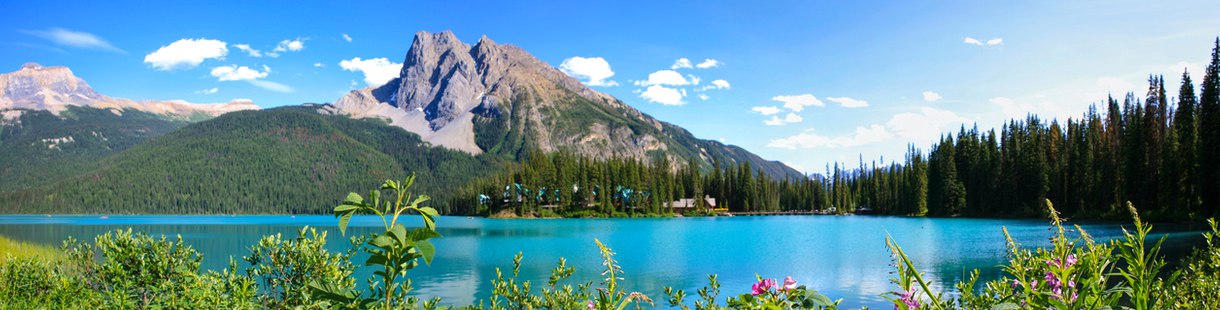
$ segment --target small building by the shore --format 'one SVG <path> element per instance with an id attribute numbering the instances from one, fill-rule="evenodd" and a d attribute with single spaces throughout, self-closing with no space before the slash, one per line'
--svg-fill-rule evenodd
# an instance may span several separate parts
<path id="1" fill-rule="evenodd" d="M 693 198 L 685 198 L 670 202 L 665 203 L 665 207 L 670 208 L 673 212 L 678 213 L 695 210 L 700 207 L 697 200 Z M 702 208 L 705 209 L 712 209 L 716 208 L 716 199 L 709 196 L 704 196 Z"/>

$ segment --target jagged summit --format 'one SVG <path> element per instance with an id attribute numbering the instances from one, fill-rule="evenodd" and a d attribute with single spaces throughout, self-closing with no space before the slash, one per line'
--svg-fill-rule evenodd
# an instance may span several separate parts
<path id="1" fill-rule="evenodd" d="M 484 35 L 472 46 L 462 42 L 450 31 L 431 33 L 422 31 L 415 34 L 399 76 L 383 85 L 353 91 L 333 103 L 338 112 L 358 117 L 388 118 L 391 124 L 418 134 L 426 141 L 439 146 L 475 154 L 487 152 L 515 156 L 532 149 L 547 151 L 566 150 L 601 158 L 616 156 L 651 160 L 660 156 L 668 157 L 673 162 L 684 162 L 684 158 L 695 158 L 704 163 L 711 163 L 717 157 L 729 163 L 746 160 L 778 176 L 799 176 L 799 173 L 776 162 L 763 161 L 752 154 L 711 141 L 696 139 L 683 129 L 657 120 L 608 95 L 596 91 L 514 45 L 497 43 Z"/>
<path id="2" fill-rule="evenodd" d="M 57 114 L 65 110 L 70 106 L 79 106 L 103 109 L 114 109 L 118 114 L 123 109 L 132 109 L 159 114 L 183 117 L 190 117 L 197 113 L 213 116 L 236 110 L 258 109 L 259 107 L 248 100 L 235 100 L 228 103 L 206 104 L 194 104 L 179 100 L 163 101 L 136 101 L 120 98 L 113 98 L 97 93 L 83 80 L 74 75 L 67 66 L 43 66 L 31 61 L 22 65 L 18 71 L 0 74 L 0 110 L 20 109 L 45 110 Z"/>

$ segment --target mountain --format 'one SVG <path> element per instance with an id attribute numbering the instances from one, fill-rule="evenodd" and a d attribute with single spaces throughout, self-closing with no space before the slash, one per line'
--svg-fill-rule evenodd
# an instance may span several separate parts
<path id="1" fill-rule="evenodd" d="M 178 100 L 170 101 L 136 101 L 105 96 L 95 91 L 82 79 L 75 76 L 69 68 L 58 66 L 47 67 L 28 62 L 15 72 L 0 74 L 0 189 L 28 188 L 48 183 L 93 167 L 98 160 L 122 151 L 150 138 L 162 135 L 182 127 L 190 122 L 211 118 L 230 111 L 259 109 L 247 100 L 238 100 L 222 104 L 193 104 Z"/>
<path id="2" fill-rule="evenodd" d="M 449 191 L 501 164 L 465 153 L 430 146 L 415 135 L 380 121 L 317 113 L 318 106 L 308 105 L 228 113 L 210 120 L 194 123 L 97 161 L 93 167 L 39 186 L 12 190 L 0 190 L 2 213 L 148 213 L 203 214 L 328 213 L 346 193 L 356 189 L 375 188 L 383 180 L 415 173 L 422 181 L 412 188 L 444 202 Z"/>
<path id="3" fill-rule="evenodd" d="M 431 144 L 476 155 L 486 153 L 510 159 L 520 158 L 527 152 L 535 149 L 547 152 L 564 150 L 596 158 L 623 157 L 649 160 L 664 156 L 674 163 L 684 163 L 690 158 L 709 168 L 718 160 L 726 165 L 744 162 L 774 177 L 804 177 L 801 173 L 777 161 L 769 161 L 738 147 L 697 138 L 681 127 L 657 120 L 611 96 L 593 90 L 514 45 L 498 44 L 484 36 L 473 47 L 458 40 L 452 32 L 438 33 L 419 32 L 415 36 L 399 76 L 384 85 L 355 90 L 333 102 L 334 112 L 358 117 L 387 119 L 391 124 L 417 134 Z"/>
<path id="4" fill-rule="evenodd" d="M 161 101 L 137 101 L 120 98 L 113 98 L 97 93 L 83 80 L 75 76 L 69 68 L 61 66 L 44 67 L 36 63 L 26 63 L 17 71 L 0 75 L 0 111 L 5 111 L 3 119 L 10 120 L 15 118 L 21 113 L 14 110 L 45 110 L 57 115 L 73 106 L 110 109 L 116 113 L 121 113 L 125 110 L 132 110 L 178 118 L 190 119 L 209 118 L 232 111 L 258 109 L 259 107 L 248 100 L 235 100 L 228 103 L 204 104 L 194 104 L 179 100 Z"/>

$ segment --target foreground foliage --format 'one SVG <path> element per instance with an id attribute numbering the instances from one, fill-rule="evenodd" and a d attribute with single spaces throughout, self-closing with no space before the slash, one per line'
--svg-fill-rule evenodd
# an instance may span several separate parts
<path id="1" fill-rule="evenodd" d="M 437 251 L 429 240 L 440 237 L 435 228 L 436 210 L 423 205 L 429 196 L 412 194 L 413 176 L 401 181 L 390 180 L 364 196 L 352 192 L 334 211 L 343 234 L 352 216 L 371 213 L 382 221 L 381 231 L 353 238 L 352 248 L 338 254 L 325 249 L 327 235 L 305 227 L 293 239 L 278 235 L 263 237 L 240 262 L 231 258 L 229 267 L 220 271 L 200 271 L 201 254 L 178 238 L 154 237 L 127 229 L 112 231 L 84 243 L 70 238 L 63 244 L 63 260 L 11 257 L 0 264 L 0 309 L 54 308 L 89 309 L 441 309 L 441 299 L 424 300 L 412 295 L 408 271 L 432 261 Z M 1206 244 L 1178 270 L 1169 273 L 1159 252 L 1161 241 L 1148 244 L 1151 227 L 1143 223 L 1137 210 L 1127 204 L 1134 223 L 1121 239 L 1099 243 L 1079 226 L 1065 227 L 1056 210 L 1046 201 L 1053 234 L 1050 247 L 1029 249 L 1008 238 L 1009 258 L 1002 278 L 978 285 L 978 270 L 948 293 L 930 284 L 893 238 L 886 238 L 894 260 L 894 291 L 884 294 L 899 309 L 1207 309 L 1220 302 L 1220 246 L 1215 243 L 1220 231 L 1213 220 Z M 497 270 L 490 299 L 457 309 L 642 309 L 656 306 L 652 297 L 623 286 L 624 273 L 610 247 L 594 239 L 601 253 L 603 268 L 601 282 L 567 283 L 576 270 L 561 259 L 541 289 L 518 278 L 522 256 L 517 254 L 510 274 Z M 760 276 L 750 288 L 731 288 L 739 294 L 721 298 L 721 287 L 716 275 L 710 275 L 708 285 L 695 291 L 698 298 L 688 301 L 684 290 L 665 287 L 666 305 L 686 310 L 737 309 L 838 309 L 840 302 L 801 284 L 790 276 L 781 281 Z M 362 287 L 353 275 L 361 267 L 375 270 Z M 407 228 L 405 221 L 418 214 L 423 227 Z M 369 255 L 363 264 L 352 263 L 359 251 Z"/>

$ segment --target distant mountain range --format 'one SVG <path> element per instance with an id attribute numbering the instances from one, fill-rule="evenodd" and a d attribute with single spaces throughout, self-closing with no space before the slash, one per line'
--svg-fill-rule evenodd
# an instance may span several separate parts
<path id="1" fill-rule="evenodd" d="M 417 33 L 399 77 L 384 85 L 354 91 L 330 104 L 310 104 L 262 110 L 247 100 L 218 104 L 194 104 L 181 101 L 136 101 L 100 95 L 66 68 L 26 64 L 18 71 L 0 75 L 0 213 L 324 213 L 348 191 L 375 186 L 379 180 L 417 172 L 425 181 L 420 190 L 441 198 L 460 185 L 512 161 L 522 160 L 531 151 L 568 151 L 595 158 L 623 157 L 650 160 L 664 157 L 677 164 L 692 160 L 708 169 L 717 161 L 727 165 L 747 162 L 757 170 L 777 178 L 800 178 L 804 175 L 778 162 L 769 161 L 738 147 L 696 138 L 680 127 L 657 120 L 608 95 L 593 90 L 513 45 L 500 45 L 485 37 L 473 46 L 462 43 L 450 32 L 433 33 Z"/>
<path id="2" fill-rule="evenodd" d="M 115 114 L 126 110 L 134 110 L 183 119 L 203 119 L 234 111 L 260 109 L 250 100 L 235 100 L 228 103 L 204 104 L 194 104 L 179 100 L 161 101 L 137 101 L 120 98 L 113 98 L 97 93 L 83 80 L 75 76 L 69 68 L 61 66 L 44 67 L 36 63 L 26 63 L 16 72 L 0 74 L 0 110 L 10 110 L 5 115 L 5 119 L 15 119 L 18 112 L 12 110 L 45 110 L 57 115 L 73 106 L 112 110 Z"/>

